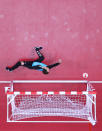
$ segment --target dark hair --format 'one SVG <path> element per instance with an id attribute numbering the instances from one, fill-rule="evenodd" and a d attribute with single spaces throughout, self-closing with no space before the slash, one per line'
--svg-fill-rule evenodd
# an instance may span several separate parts
<path id="1" fill-rule="evenodd" d="M 49 72 L 45 69 L 43 69 L 42 73 L 43 71 L 43 74 L 48 74 Z"/>

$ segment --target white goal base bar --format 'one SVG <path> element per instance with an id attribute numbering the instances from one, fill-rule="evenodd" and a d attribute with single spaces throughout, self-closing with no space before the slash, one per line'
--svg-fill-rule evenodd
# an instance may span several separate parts
<path id="1" fill-rule="evenodd" d="M 15 122 L 20 123 L 20 122 L 27 123 L 90 123 L 90 121 L 9 121 L 9 120 L 6 122 L 13 122 L 17 123 Z M 95 120 L 93 125 L 95 125 L 96 121 Z"/>

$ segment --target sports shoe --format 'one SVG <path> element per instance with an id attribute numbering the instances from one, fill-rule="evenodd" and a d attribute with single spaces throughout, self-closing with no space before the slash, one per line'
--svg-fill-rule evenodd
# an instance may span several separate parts
<path id="1" fill-rule="evenodd" d="M 42 49 L 44 47 L 35 47 L 35 50 L 38 51 Z"/>
<path id="2" fill-rule="evenodd" d="M 13 70 L 8 67 L 6 67 L 6 71 L 7 70 L 11 72 L 13 72 L 11 71 Z"/>

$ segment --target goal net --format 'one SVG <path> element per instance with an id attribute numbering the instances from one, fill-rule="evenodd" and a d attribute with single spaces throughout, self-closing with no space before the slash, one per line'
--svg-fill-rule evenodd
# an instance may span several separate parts
<path id="1" fill-rule="evenodd" d="M 87 83 L 87 87 L 85 91 L 44 91 L 33 91 L 17 92 L 19 91 L 13 92 L 14 91 L 7 92 L 7 121 L 10 122 L 21 122 L 28 121 L 32 120 L 30 118 L 49 117 L 64 117 L 77 118 L 83 120 L 85 120 L 93 125 L 95 125 L 96 121 L 96 94 L 94 90 L 93 92 L 93 86 L 92 88 L 91 84 Z M 33 119 L 31 122 L 35 122 Z M 66 122 L 68 122 L 67 120 Z"/>

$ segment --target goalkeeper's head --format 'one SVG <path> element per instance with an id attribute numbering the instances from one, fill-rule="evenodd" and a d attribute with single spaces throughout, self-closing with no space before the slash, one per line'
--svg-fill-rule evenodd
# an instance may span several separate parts
<path id="1" fill-rule="evenodd" d="M 49 74 L 49 68 L 47 67 L 43 67 L 43 72 L 42 70 L 43 74 Z"/>

